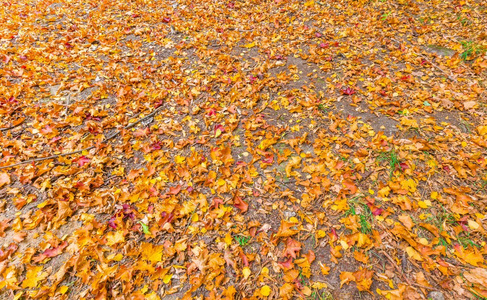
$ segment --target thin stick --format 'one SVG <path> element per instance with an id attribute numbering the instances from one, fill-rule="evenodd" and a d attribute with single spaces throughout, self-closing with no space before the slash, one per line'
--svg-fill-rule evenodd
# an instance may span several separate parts
<path id="1" fill-rule="evenodd" d="M 412 285 L 408 278 L 403 274 L 402 270 L 399 269 L 399 268 L 395 262 L 385 251 L 381 251 L 382 254 L 388 258 L 391 263 L 399 273 L 400 274 L 401 274 L 403 278 L 406 282 L 407 284 Z"/>
<path id="2" fill-rule="evenodd" d="M 20 124 L 9 127 L 4 128 L 0 128 L 0 132 L 7 131 L 11 129 L 15 128 L 21 125 L 23 123 L 20 123 Z"/>
<path id="3" fill-rule="evenodd" d="M 88 151 L 95 148 L 95 146 L 91 146 L 86 148 L 70 152 L 64 153 L 59 154 L 46 157 L 32 159 L 26 160 L 21 162 L 6 166 L 0 167 L 0 170 L 15 167 L 21 165 L 45 160 L 54 159 L 60 157 L 66 156 L 83 152 L 84 151 Z M 135 122 L 128 125 L 123 128 L 124 129 L 130 129 L 144 120 L 153 116 L 157 113 L 163 108 L 162 105 L 156 109 L 151 113 Z M 106 138 L 105 138 L 103 142 L 106 142 L 117 136 L 122 131 L 117 131 Z"/>
<path id="4" fill-rule="evenodd" d="M 438 66 L 436 65 L 432 62 L 427 59 L 424 55 L 420 54 L 418 55 L 422 57 L 423 57 L 424 60 L 429 63 L 436 68 L 446 75 L 448 79 L 449 78 L 452 81 L 457 82 L 457 80 L 449 75 L 449 74 Z"/>

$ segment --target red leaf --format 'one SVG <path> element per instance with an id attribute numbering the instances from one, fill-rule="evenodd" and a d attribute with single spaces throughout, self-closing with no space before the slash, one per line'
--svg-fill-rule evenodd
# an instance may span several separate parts
<path id="1" fill-rule="evenodd" d="M 346 88 L 342 90 L 341 89 L 342 94 L 347 95 L 352 95 L 356 93 L 357 92 L 353 89 L 349 87 Z"/>
<path id="2" fill-rule="evenodd" d="M 383 213 L 381 212 L 385 211 L 381 208 L 376 208 L 376 209 L 372 211 L 372 213 L 374 216 L 378 216 L 379 215 Z"/>
<path id="3" fill-rule="evenodd" d="M 335 228 L 332 228 L 330 233 L 329 234 L 330 238 L 332 242 L 336 241 L 338 239 L 338 235 Z"/>
<path id="4" fill-rule="evenodd" d="M 47 249 L 42 253 L 38 255 L 34 256 L 32 260 L 36 263 L 42 262 L 43 261 L 47 258 L 51 258 L 57 256 L 61 254 L 64 248 L 66 248 L 68 244 L 67 243 L 65 240 L 63 243 L 56 247 Z"/>
<path id="5" fill-rule="evenodd" d="M 90 159 L 84 156 L 81 156 L 78 160 L 77 162 L 79 166 L 80 167 L 81 167 L 90 162 Z"/>
<path id="6" fill-rule="evenodd" d="M 274 156 L 273 155 L 269 155 L 267 156 L 266 154 L 266 158 L 261 161 L 267 164 L 272 164 L 274 160 Z"/>

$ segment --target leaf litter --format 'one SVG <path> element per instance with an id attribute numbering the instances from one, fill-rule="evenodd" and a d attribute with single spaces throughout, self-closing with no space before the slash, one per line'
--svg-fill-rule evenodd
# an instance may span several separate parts
<path id="1" fill-rule="evenodd" d="M 0 297 L 15 299 L 125 299 L 172 299 L 342 299 L 346 298 L 425 299 L 439 294 L 445 298 L 480 299 L 487 297 L 486 267 L 487 133 L 485 5 L 480 1 L 406 1 L 402 0 L 354 1 L 73 1 L 5 1 L 0 9 L 3 27 L 0 42 L 0 140 Z"/>

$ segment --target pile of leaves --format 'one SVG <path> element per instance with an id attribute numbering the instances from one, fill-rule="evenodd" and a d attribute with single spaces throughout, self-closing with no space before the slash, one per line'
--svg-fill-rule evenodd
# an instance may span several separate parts
<path id="1" fill-rule="evenodd" d="M 45 1 L 6 1 L 0 8 L 0 298 L 19 299 L 296 299 L 421 299 L 432 298 L 483 299 L 487 297 L 487 102 L 486 98 L 487 58 L 487 7 L 483 1 L 336 0 L 308 1 L 213 0 Z"/>

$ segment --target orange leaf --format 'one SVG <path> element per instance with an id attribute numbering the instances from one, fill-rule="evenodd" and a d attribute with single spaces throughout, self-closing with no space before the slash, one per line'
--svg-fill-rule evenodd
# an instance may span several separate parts
<path id="1" fill-rule="evenodd" d="M 10 184 L 11 180 L 10 181 L 10 176 L 6 173 L 0 173 L 0 189 L 3 185 L 8 184 Z"/>
<path id="2" fill-rule="evenodd" d="M 292 236 L 298 233 L 300 231 L 297 229 L 293 229 L 294 226 L 295 228 L 298 224 L 296 223 L 283 220 L 282 220 L 278 231 L 275 237 L 287 237 Z"/>
<path id="3" fill-rule="evenodd" d="M 410 216 L 406 215 L 400 215 L 398 218 L 404 225 L 408 230 L 411 230 L 414 225 L 415 225 Z"/>
<path id="4" fill-rule="evenodd" d="M 289 256 L 293 258 L 296 258 L 296 253 L 300 253 L 299 252 L 301 249 L 301 243 L 291 238 L 288 238 L 286 242 L 286 247 L 283 253 L 284 258 L 285 257 Z"/>
<path id="5" fill-rule="evenodd" d="M 347 284 L 352 281 L 355 281 L 355 278 L 352 272 L 342 272 L 340 275 L 340 288 L 345 284 Z"/>
<path id="6" fill-rule="evenodd" d="M 353 254 L 355 259 L 358 261 L 363 263 L 366 264 L 368 263 L 369 257 L 365 254 L 364 253 L 359 251 L 355 251 Z"/>
<path id="7" fill-rule="evenodd" d="M 241 197 L 236 196 L 234 199 L 234 206 L 239 209 L 242 213 L 245 213 L 248 209 L 248 203 L 247 203 L 240 198 Z"/>

